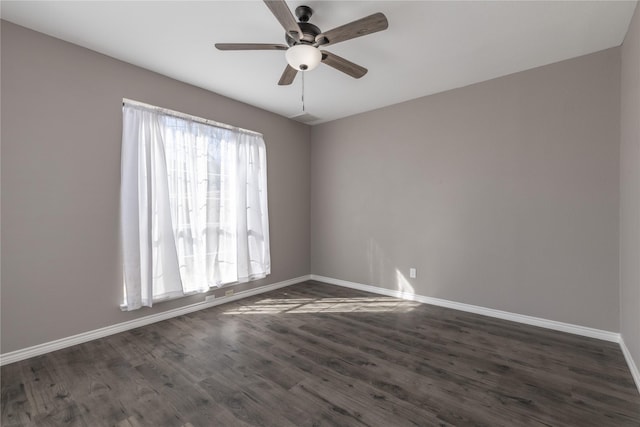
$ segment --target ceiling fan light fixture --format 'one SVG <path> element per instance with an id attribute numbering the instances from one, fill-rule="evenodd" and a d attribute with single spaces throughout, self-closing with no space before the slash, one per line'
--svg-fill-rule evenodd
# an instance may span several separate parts
<path id="1" fill-rule="evenodd" d="M 287 61 L 290 66 L 299 71 L 309 71 L 314 69 L 321 63 L 322 55 L 319 49 L 313 46 L 306 44 L 299 44 L 291 47 L 286 51 L 285 56 Z"/>

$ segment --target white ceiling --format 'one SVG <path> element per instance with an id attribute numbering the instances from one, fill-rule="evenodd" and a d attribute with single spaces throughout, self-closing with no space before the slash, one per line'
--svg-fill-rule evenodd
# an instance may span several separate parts
<path id="1" fill-rule="evenodd" d="M 323 65 L 305 75 L 306 112 L 321 118 L 319 123 L 343 117 L 620 45 L 628 28 L 637 1 L 481 1 L 459 2 L 402 1 L 344 1 L 290 0 L 290 9 L 305 3 L 316 11 L 310 21 L 325 31 L 376 12 L 383 12 L 390 22 L 388 30 L 331 46 L 326 49 L 370 69 L 369 73 L 358 80 Z M 301 80 L 299 75 L 290 87 L 276 85 L 286 64 L 283 51 L 222 52 L 214 48 L 214 42 L 284 43 L 284 31 L 262 1 L 149 1 L 131 2 L 1 1 L 1 15 L 4 19 L 168 76 L 288 117 L 301 113 Z"/>

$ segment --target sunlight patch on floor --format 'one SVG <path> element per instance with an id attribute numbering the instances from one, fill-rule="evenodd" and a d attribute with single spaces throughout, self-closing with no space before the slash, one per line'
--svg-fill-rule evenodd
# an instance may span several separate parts
<path id="1" fill-rule="evenodd" d="M 387 297 L 361 297 L 359 298 L 293 298 L 289 299 L 285 298 L 279 299 L 270 298 L 261 300 L 251 304 L 236 306 L 224 312 L 224 314 L 277 314 L 288 313 L 292 314 L 315 313 L 372 312 L 407 312 L 411 311 L 421 303 L 401 300 L 395 298 Z"/>

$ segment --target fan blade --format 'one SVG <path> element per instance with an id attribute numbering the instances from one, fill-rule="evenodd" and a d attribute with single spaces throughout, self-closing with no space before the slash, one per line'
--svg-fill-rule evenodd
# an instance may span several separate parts
<path id="1" fill-rule="evenodd" d="M 352 22 L 333 29 L 318 35 L 315 40 L 318 45 L 325 46 L 338 43 L 347 40 L 359 37 L 387 29 L 388 27 L 388 22 L 386 16 L 382 13 L 379 12 Z"/>
<path id="2" fill-rule="evenodd" d="M 339 56 L 326 51 L 322 51 L 322 61 L 323 63 L 336 69 L 357 79 L 362 77 L 369 71 L 363 67 L 345 59 Z"/>
<path id="3" fill-rule="evenodd" d="M 288 34 L 298 42 L 302 36 L 302 32 L 297 22 L 288 6 L 284 0 L 264 0 L 264 2 Z"/>
<path id="4" fill-rule="evenodd" d="M 297 74 L 297 70 L 292 67 L 288 65 L 287 65 L 278 83 L 278 85 L 291 85 L 294 80 Z"/>
<path id="5" fill-rule="evenodd" d="M 216 43 L 215 46 L 217 49 L 225 51 L 228 50 L 287 50 L 289 46 L 278 44 L 269 44 L 247 43 Z"/>

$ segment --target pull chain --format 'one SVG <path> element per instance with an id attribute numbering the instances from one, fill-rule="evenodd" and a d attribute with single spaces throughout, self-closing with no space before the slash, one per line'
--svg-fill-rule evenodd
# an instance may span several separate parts
<path id="1" fill-rule="evenodd" d="M 302 106 L 302 112 L 305 113 L 305 103 L 304 94 L 305 78 L 305 74 L 306 74 L 303 70 L 302 72 L 302 92 L 301 96 Z"/>

